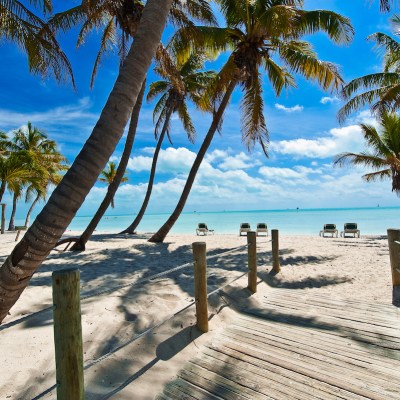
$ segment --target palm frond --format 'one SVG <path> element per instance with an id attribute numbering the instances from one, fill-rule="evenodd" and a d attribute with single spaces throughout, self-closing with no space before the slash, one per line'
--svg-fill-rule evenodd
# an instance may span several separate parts
<path id="1" fill-rule="evenodd" d="M 261 81 L 260 73 L 257 77 L 254 77 L 250 86 L 245 88 L 245 92 L 240 105 L 242 116 L 241 126 L 242 134 L 242 141 L 250 152 L 252 150 L 256 142 L 260 143 L 264 152 L 268 156 L 266 151 L 269 141 L 269 134 L 266 125 L 263 113 L 263 105 Z"/>
<path id="2" fill-rule="evenodd" d="M 196 138 L 196 131 L 190 116 L 187 106 L 185 102 L 181 102 L 178 107 L 177 110 L 180 119 L 183 125 L 184 129 L 187 134 L 188 138 L 191 143 L 195 143 L 194 142 Z"/>

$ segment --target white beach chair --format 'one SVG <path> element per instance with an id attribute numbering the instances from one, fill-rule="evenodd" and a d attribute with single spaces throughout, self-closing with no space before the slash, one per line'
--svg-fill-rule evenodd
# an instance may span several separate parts
<path id="1" fill-rule="evenodd" d="M 360 231 L 357 226 L 357 223 L 345 223 L 344 225 L 344 229 L 341 233 L 342 238 L 343 237 L 346 237 L 346 234 L 351 235 L 353 235 L 353 237 L 356 237 L 356 234 L 359 239 L 360 235 Z"/>
<path id="2" fill-rule="evenodd" d="M 245 232 L 243 233 L 247 234 L 247 232 L 251 231 L 251 228 L 249 223 L 242 223 L 241 222 L 240 227 L 239 235 L 242 236 L 242 232 Z"/>
<path id="3" fill-rule="evenodd" d="M 210 234 L 214 234 L 214 230 L 210 230 L 205 223 L 199 223 L 198 226 L 198 228 L 196 228 L 196 233 L 198 236 L 202 234 L 204 236 Z"/>
<path id="4" fill-rule="evenodd" d="M 325 224 L 323 230 L 320 231 L 319 235 L 323 237 L 325 237 L 325 234 L 331 234 L 332 238 L 335 234 L 337 238 L 338 236 L 338 231 L 335 224 Z"/>
<path id="5" fill-rule="evenodd" d="M 260 233 L 266 233 L 266 236 L 268 236 L 268 231 L 267 224 L 265 223 L 258 223 L 257 226 L 256 230 L 256 234 L 258 237 Z"/>

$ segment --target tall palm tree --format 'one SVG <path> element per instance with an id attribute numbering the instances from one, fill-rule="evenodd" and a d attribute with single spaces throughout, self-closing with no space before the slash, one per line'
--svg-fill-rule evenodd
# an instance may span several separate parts
<path id="1" fill-rule="evenodd" d="M 380 134 L 377 129 L 373 126 L 365 124 L 360 124 L 362 131 L 368 150 L 359 154 L 350 152 L 342 153 L 334 157 L 334 166 L 352 165 L 356 166 L 361 165 L 372 169 L 374 171 L 363 175 L 363 179 L 368 182 L 379 180 L 391 179 L 392 183 L 392 191 L 400 197 L 400 118 L 398 114 L 391 113 L 381 115 L 380 122 L 381 130 Z"/>
<path id="2" fill-rule="evenodd" d="M 388 35 L 378 32 L 369 36 L 368 39 L 375 42 L 377 49 L 384 52 L 384 67 L 382 72 L 370 74 L 354 79 L 344 86 L 342 93 L 342 97 L 348 102 L 338 111 L 338 117 L 340 121 L 344 121 L 351 113 L 362 108 L 370 104 L 372 112 L 378 115 L 394 111 L 400 107 L 400 43 Z M 400 26 L 400 18 L 396 16 L 391 19 L 395 25 Z"/>
<path id="3" fill-rule="evenodd" d="M 115 162 L 109 162 L 106 170 L 105 168 L 101 173 L 101 175 L 98 180 L 103 183 L 107 183 L 107 186 L 110 186 L 114 180 L 116 175 L 117 169 Z M 125 182 L 129 180 L 127 176 L 123 176 L 121 180 L 121 182 Z M 111 201 L 111 207 L 114 208 L 114 197 Z"/>
<path id="4" fill-rule="evenodd" d="M 152 162 L 149 180 L 143 203 L 134 221 L 122 233 L 128 233 L 133 234 L 142 219 L 148 205 L 152 191 L 158 158 L 164 138 L 166 134 L 172 142 L 169 136 L 170 124 L 170 120 L 173 114 L 177 112 L 180 119 L 187 134 L 189 141 L 194 142 L 196 132 L 188 110 L 187 100 L 190 99 L 196 106 L 204 111 L 211 111 L 203 101 L 202 96 L 206 88 L 211 82 L 215 75 L 215 72 L 199 71 L 203 66 L 205 59 L 204 54 L 200 53 L 193 54 L 186 60 L 182 62 L 177 62 L 162 45 L 157 48 L 155 72 L 165 80 L 163 80 L 151 83 L 147 99 L 150 100 L 161 94 L 160 100 L 156 103 L 152 119 L 156 122 L 155 135 L 158 139 Z"/>
<path id="5" fill-rule="evenodd" d="M 242 141 L 250 151 L 257 141 L 266 154 L 269 137 L 263 113 L 262 80 L 260 69 L 264 69 L 276 95 L 280 95 L 282 89 L 296 86 L 292 73 L 299 73 L 307 79 L 317 81 L 323 89 L 338 89 L 342 81 L 335 65 L 319 60 L 309 43 L 299 40 L 303 36 L 320 30 L 326 32 L 335 43 L 348 43 L 353 35 L 353 30 L 348 19 L 335 13 L 323 10 L 309 11 L 302 10 L 303 0 L 280 0 L 269 2 L 262 0 L 218 0 L 226 22 L 227 28 L 197 27 L 189 32 L 183 29 L 176 36 L 174 43 L 178 53 L 185 54 L 197 46 L 216 52 L 232 50 L 228 60 L 219 73 L 214 89 L 219 103 L 209 130 L 197 155 L 180 198 L 174 211 L 165 223 L 148 241 L 155 242 L 162 242 L 180 215 L 188 197 L 198 170 L 216 131 L 220 125 L 223 114 L 235 87 L 240 87 L 245 94 L 241 102 L 242 120 Z M 277 63 L 278 59 L 283 63 L 282 67 Z"/>
<path id="6" fill-rule="evenodd" d="M 122 65 L 126 55 L 127 45 L 131 39 L 135 38 L 143 10 L 143 2 L 139 0 L 103 0 L 96 2 L 83 0 L 81 5 L 56 15 L 51 19 L 50 24 L 54 29 L 68 30 L 73 25 L 81 23 L 82 27 L 78 37 L 78 46 L 82 44 L 87 34 L 94 29 L 103 28 L 100 42 L 100 46 L 93 68 L 91 83 L 93 85 L 100 61 L 107 50 L 117 47 Z M 81 236 L 79 241 L 72 246 L 70 250 L 84 250 L 85 245 L 113 199 L 126 170 L 134 141 L 140 111 L 140 107 L 135 105 L 132 110 L 131 121 L 128 132 L 125 145 L 113 183 L 109 185 L 106 195 L 94 216 Z M 189 27 L 193 24 L 190 18 L 206 24 L 217 24 L 208 0 L 189 0 L 185 1 L 173 0 L 169 16 L 169 20 L 175 25 Z M 141 105 L 147 80 L 143 80 L 142 90 L 138 98 L 140 106 Z"/>
<path id="7" fill-rule="evenodd" d="M 172 2 L 172 0 L 148 0 L 143 11 L 141 22 L 134 42 L 118 75 L 117 79 L 93 131 L 72 165 L 51 195 L 48 201 L 22 239 L 16 246 L 0 268 L 0 323 L 6 317 L 10 309 L 18 299 L 29 282 L 31 277 L 49 253 L 68 226 L 109 159 L 122 135 L 132 108 L 140 91 L 144 79 L 161 38 Z"/>
<path id="8" fill-rule="evenodd" d="M 58 81 L 65 80 L 68 76 L 74 85 L 72 69 L 67 57 L 61 49 L 57 41 L 53 32 L 43 19 L 28 9 L 21 1 L 13 0 L 0 0 L 0 39 L 12 42 L 24 50 L 28 58 L 28 63 L 30 71 L 45 77 L 52 73 Z M 46 14 L 52 11 L 52 5 L 50 0 L 29 0 L 28 2 L 34 6 L 41 7 L 42 12 Z"/>

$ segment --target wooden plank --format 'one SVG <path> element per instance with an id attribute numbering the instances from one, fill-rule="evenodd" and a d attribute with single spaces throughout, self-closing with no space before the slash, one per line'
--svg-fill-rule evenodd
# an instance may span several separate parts
<path id="1" fill-rule="evenodd" d="M 165 393 L 173 399 L 180 400 L 206 400 L 210 399 L 223 400 L 221 397 L 215 396 L 205 390 L 180 379 L 175 379 L 175 380 L 167 384 L 164 390 Z"/>
<path id="2" fill-rule="evenodd" d="M 239 376 L 245 374 L 250 377 L 254 381 L 258 381 L 258 385 L 261 392 L 270 394 L 276 397 L 276 396 L 302 400 L 304 399 L 337 400 L 337 397 L 330 396 L 325 393 L 314 390 L 310 390 L 303 385 L 297 384 L 293 381 L 278 374 L 266 370 L 260 366 L 253 366 L 248 363 L 231 358 L 231 362 L 227 359 L 222 361 L 212 356 L 205 352 L 200 360 L 196 362 L 203 367 L 209 366 L 213 369 L 217 369 L 221 370 L 226 369 L 228 373 L 231 373 Z"/>
<path id="3" fill-rule="evenodd" d="M 395 391 L 400 393 L 400 385 L 396 380 L 400 378 L 400 374 L 394 374 L 390 377 L 386 374 L 363 367 L 357 367 L 354 363 L 351 365 L 349 360 L 344 357 L 342 359 L 338 359 L 329 354 L 323 355 L 313 350 L 307 349 L 302 349 L 297 345 L 283 345 L 277 341 L 268 341 L 267 338 L 260 338 L 251 333 L 248 333 L 234 329 L 227 328 L 223 333 L 233 341 L 238 341 L 262 350 L 271 354 L 281 355 L 289 359 L 296 358 L 308 363 L 310 358 L 313 364 L 317 365 L 319 369 L 328 372 L 336 372 L 340 375 L 341 374 L 349 375 L 352 378 L 368 381 L 369 385 L 374 384 L 378 386 L 382 386 L 391 391 Z"/>
<path id="4" fill-rule="evenodd" d="M 319 310 L 305 307 L 301 308 L 297 302 L 297 307 L 286 307 L 285 300 L 280 304 L 277 302 L 265 303 L 265 311 L 275 310 L 280 312 L 283 314 L 287 313 L 288 315 L 301 317 L 305 319 L 312 318 L 321 322 L 328 322 L 332 324 L 337 324 L 338 320 L 339 320 L 342 327 L 357 329 L 369 333 L 382 335 L 386 336 L 386 340 L 391 340 L 400 343 L 400 338 L 399 331 L 393 327 L 389 328 L 372 324 L 369 322 L 358 322 L 356 316 L 354 320 L 351 315 L 344 313 L 342 315 L 332 316 L 327 313 L 323 313 L 323 308 Z"/>
<path id="5" fill-rule="evenodd" d="M 301 374 L 270 363 L 266 361 L 254 358 L 243 353 L 222 345 L 220 346 L 207 347 L 205 351 L 207 354 L 226 362 L 228 357 L 232 358 L 236 361 L 240 360 L 248 364 L 262 367 L 266 371 L 272 372 L 282 377 L 290 380 L 290 382 L 295 382 L 308 388 L 310 391 L 317 390 L 327 394 L 326 398 L 328 399 L 330 395 L 336 396 L 335 399 L 339 399 L 342 398 L 348 400 L 364 400 L 365 397 L 357 395 L 326 383 L 317 379 L 305 376 Z"/>
<path id="6" fill-rule="evenodd" d="M 374 313 L 358 310 L 354 310 L 351 308 L 344 309 L 343 306 L 332 307 L 331 305 L 322 303 L 317 304 L 309 301 L 302 301 L 300 304 L 298 299 L 292 298 L 275 299 L 264 302 L 269 307 L 274 305 L 284 307 L 293 310 L 300 311 L 302 308 L 307 310 L 307 314 L 318 315 L 320 314 L 333 316 L 345 319 L 350 319 L 361 322 L 367 323 L 373 326 L 391 329 L 393 330 L 393 325 L 400 323 L 400 318 L 392 317 L 388 318 L 383 316 L 378 312 Z M 304 304 L 304 308 L 299 306 L 302 302 Z M 398 331 L 396 331 L 397 335 Z"/>
<path id="7" fill-rule="evenodd" d="M 330 385 L 339 387 L 346 390 L 374 400 L 391 399 L 398 400 L 398 396 L 394 397 L 383 388 L 371 383 L 366 384 L 363 379 L 357 381 L 346 375 L 339 374 L 335 372 L 331 372 L 328 367 L 321 368 L 321 365 L 316 366 L 309 362 L 305 363 L 300 360 L 292 358 L 286 358 L 287 356 L 275 351 L 274 353 L 272 348 L 267 352 L 258 348 L 255 349 L 245 344 L 237 344 L 238 342 L 224 340 L 223 344 L 228 347 L 244 353 L 251 356 L 280 366 L 316 379 L 322 380 Z"/>
<path id="8" fill-rule="evenodd" d="M 254 398 L 258 400 L 256 392 L 246 390 L 246 388 L 235 382 L 220 376 L 216 374 L 205 371 L 202 373 L 193 373 L 187 365 L 186 368 L 179 372 L 179 377 L 195 386 L 201 387 L 210 393 L 220 397 L 226 400 L 245 400 Z"/>
<path id="9" fill-rule="evenodd" d="M 346 356 L 350 356 L 358 360 L 364 360 L 367 362 L 389 368 L 399 368 L 399 360 L 389 358 L 387 354 L 387 349 L 385 354 L 382 354 L 381 349 L 376 346 L 370 345 L 368 347 L 362 346 L 357 341 L 353 341 L 345 337 L 335 335 L 331 335 L 324 332 L 310 332 L 308 328 L 293 327 L 285 330 L 277 323 L 259 320 L 255 321 L 249 318 L 244 318 L 241 315 L 234 324 L 238 327 L 243 327 L 251 329 L 256 332 L 268 330 L 268 334 L 273 337 L 281 337 L 294 343 L 303 343 L 311 348 L 324 349 L 334 349 L 335 353 Z"/>
<path id="10" fill-rule="evenodd" d="M 375 374 L 382 377 L 382 379 L 391 379 L 390 376 L 396 377 L 398 380 L 400 377 L 400 371 L 387 367 L 389 366 L 376 365 L 374 361 L 370 360 L 353 358 L 350 351 L 347 355 L 341 354 L 336 352 L 336 349 L 331 348 L 329 349 L 316 347 L 309 343 L 294 342 L 291 340 L 277 336 L 271 337 L 269 333 L 259 332 L 255 332 L 254 329 L 249 329 L 245 327 L 238 328 L 236 325 L 235 328 L 226 328 L 226 331 L 237 335 L 239 331 L 246 332 L 247 335 L 252 335 L 257 340 L 268 343 L 275 346 L 285 348 L 294 347 L 302 352 L 311 352 L 313 353 L 329 359 L 333 363 L 337 362 L 342 364 L 343 363 L 370 370 Z M 397 368 L 400 368 L 400 363 L 398 363 Z M 399 391 L 400 389 L 400 382 L 399 385 Z"/>

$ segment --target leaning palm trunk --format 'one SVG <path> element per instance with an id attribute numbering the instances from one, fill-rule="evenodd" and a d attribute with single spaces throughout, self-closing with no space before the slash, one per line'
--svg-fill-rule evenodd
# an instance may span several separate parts
<path id="1" fill-rule="evenodd" d="M 26 228 L 29 227 L 30 219 L 31 214 L 34 208 L 40 199 L 41 195 L 39 194 L 38 194 L 32 203 L 30 207 L 26 216 L 25 223 L 25 225 L 24 225 Z"/>
<path id="2" fill-rule="evenodd" d="M 12 210 L 10 218 L 8 230 L 12 232 L 15 228 L 15 219 L 17 204 L 17 197 L 14 193 L 13 197 L 12 208 Z"/>
<path id="3" fill-rule="evenodd" d="M 203 159 L 210 145 L 216 131 L 217 130 L 232 93 L 236 85 L 237 81 L 231 81 L 218 109 L 213 118 L 213 120 L 209 130 L 201 146 L 190 171 L 187 180 L 180 198 L 175 209 L 171 215 L 161 228 L 149 239 L 149 242 L 162 242 L 170 231 L 182 212 L 189 195 L 196 176 Z"/>
<path id="4" fill-rule="evenodd" d="M 12 252 L 0 269 L 0 323 L 4 319 L 23 291 L 34 273 L 47 256 L 67 227 L 96 181 L 98 176 L 106 164 L 121 137 L 132 110 L 132 106 L 135 102 L 163 31 L 172 0 L 148 0 L 144 9 L 142 18 L 137 35 L 99 119 L 92 133 L 61 182 L 54 191 L 45 206 L 19 243 Z"/>
<path id="5" fill-rule="evenodd" d="M 148 185 L 145 197 L 142 205 L 135 219 L 130 226 L 120 233 L 122 234 L 126 233 L 129 234 L 134 234 L 137 227 L 141 221 L 143 217 L 150 199 L 152 191 L 158 158 L 161 147 L 168 125 L 170 119 L 172 114 L 172 109 L 170 109 L 166 117 L 163 128 L 161 133 L 154 153 Z"/>
<path id="6" fill-rule="evenodd" d="M 114 178 L 112 182 L 108 187 L 106 195 L 92 219 L 85 230 L 82 234 L 77 242 L 71 248 L 72 251 L 84 251 L 87 242 L 93 233 L 110 204 L 113 206 L 113 199 L 124 175 L 132 149 L 136 132 L 146 84 L 146 80 L 144 80 L 142 87 L 135 105 L 133 109 L 129 128 L 123 153 Z"/>

